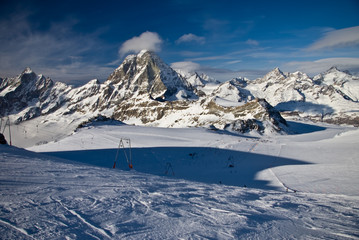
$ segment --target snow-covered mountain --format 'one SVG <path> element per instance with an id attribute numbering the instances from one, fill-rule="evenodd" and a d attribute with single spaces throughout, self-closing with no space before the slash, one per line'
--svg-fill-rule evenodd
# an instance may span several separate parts
<path id="1" fill-rule="evenodd" d="M 36 100 L 38 106 L 43 105 L 45 100 L 49 97 L 50 93 L 49 91 L 54 85 L 51 79 L 46 78 L 42 75 L 36 75 L 30 68 L 26 68 L 18 77 L 14 78 L 10 78 L 0 79 L 0 116 L 8 115 L 13 113 L 20 112 L 28 107 L 28 111 L 24 115 L 22 119 L 25 120 L 35 117 L 39 116 L 40 112 L 40 109 L 35 107 L 34 109 L 32 106 Z"/>
<path id="2" fill-rule="evenodd" d="M 138 55 L 128 55 L 123 62 L 109 77 L 105 83 L 105 85 L 113 85 L 117 91 L 116 96 L 117 99 L 127 99 L 130 97 L 139 96 L 157 100 L 180 100 L 190 98 L 195 98 L 190 84 L 174 70 L 166 64 L 154 53 L 143 49 Z"/>
<path id="3" fill-rule="evenodd" d="M 237 78 L 220 84 L 207 76 L 196 73 L 190 74 L 178 73 L 165 63 L 154 52 L 143 50 L 139 54 L 127 56 L 121 65 L 102 83 L 95 79 L 82 86 L 76 88 L 59 82 L 54 83 L 51 79 L 35 74 L 30 68 L 26 68 L 18 77 L 0 79 L 0 117 L 9 116 L 14 122 L 19 123 L 32 119 L 36 120 L 36 125 L 49 126 L 60 123 L 66 125 L 70 132 L 77 128 L 81 123 L 100 115 L 130 124 L 166 127 L 207 127 L 245 132 L 255 130 L 261 133 L 270 132 L 282 132 L 287 130 L 286 122 L 277 110 L 286 116 L 308 118 L 315 120 L 358 125 L 359 121 L 357 114 L 359 110 L 359 78 L 334 68 L 313 78 L 301 72 L 289 73 L 283 73 L 277 68 L 267 74 L 263 77 L 252 81 L 245 78 Z"/>
<path id="4" fill-rule="evenodd" d="M 1 116 L 10 115 L 17 123 L 36 118 L 36 125 L 57 124 L 59 121 L 66 125 L 68 129 L 74 129 L 81 123 L 97 116 L 101 115 L 131 124 L 167 127 L 213 127 L 221 129 L 238 129 L 243 132 L 255 129 L 261 132 L 268 131 L 280 131 L 285 128 L 285 120 L 278 114 L 269 114 L 275 110 L 263 99 L 259 100 L 254 98 L 248 91 L 240 88 L 242 81 L 238 80 L 220 85 L 204 75 L 197 74 L 186 78 L 175 71 L 161 60 L 155 53 L 148 51 L 142 51 L 138 54 L 128 56 L 118 68 L 102 83 L 95 79 L 82 86 L 77 88 L 58 82 L 54 84 L 51 79 L 45 79 L 42 75 L 37 76 L 29 67 L 18 77 L 14 79 L 2 79 L 1 84 L 1 90 L 0 103 L 3 110 Z M 35 88 L 24 92 L 21 86 L 31 81 L 28 85 Z M 237 89 L 236 96 L 225 95 L 233 89 Z M 226 102 L 240 101 L 242 104 L 222 104 Z M 13 106 L 11 102 L 20 102 Z M 20 101 L 18 95 L 23 97 Z M 235 125 L 236 127 L 228 128 Z M 42 83 L 46 80 L 46 84 Z"/>
<path id="5" fill-rule="evenodd" d="M 357 113 L 359 110 L 359 78 L 347 72 L 341 71 L 334 67 L 327 71 L 312 78 L 304 73 L 298 72 L 284 74 L 277 68 L 268 73 L 262 78 L 257 79 L 253 81 L 247 81 L 248 85 L 244 88 L 251 92 L 254 96 L 267 99 L 268 102 L 286 115 L 294 115 L 307 118 L 318 121 L 323 121 L 335 123 L 348 123 L 358 126 L 359 124 Z"/>

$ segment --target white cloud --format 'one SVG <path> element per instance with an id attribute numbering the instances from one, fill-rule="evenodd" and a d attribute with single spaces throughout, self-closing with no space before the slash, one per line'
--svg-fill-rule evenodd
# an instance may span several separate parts
<path id="1" fill-rule="evenodd" d="M 124 42 L 121 46 L 119 50 L 119 53 L 121 57 L 128 53 L 137 53 L 144 49 L 153 51 L 157 52 L 161 50 L 161 46 L 163 42 L 163 41 L 157 33 L 153 32 L 146 31 L 139 36 L 136 36 Z"/>
<path id="2" fill-rule="evenodd" d="M 359 58 L 323 58 L 325 59 L 321 59 L 314 61 L 296 61 L 290 62 L 284 65 L 283 67 L 284 69 L 288 69 L 291 71 L 296 71 L 298 70 L 306 73 L 310 75 L 315 75 L 319 73 L 323 72 L 334 66 L 338 67 L 341 70 L 348 70 L 352 73 L 354 74 L 358 74 L 359 72 Z"/>
<path id="3" fill-rule="evenodd" d="M 308 50 L 317 50 L 329 48 L 334 48 L 343 47 L 354 46 L 359 45 L 359 26 L 355 26 L 355 27 L 346 28 L 338 30 L 331 31 L 326 33 L 322 38 L 315 42 L 306 49 Z"/>
<path id="4" fill-rule="evenodd" d="M 235 60 L 226 62 L 228 64 L 235 64 L 240 63 L 243 61 L 241 60 Z"/>
<path id="5" fill-rule="evenodd" d="M 251 46 L 258 46 L 259 44 L 259 42 L 255 40 L 251 39 L 248 39 L 245 43 Z"/>
<path id="6" fill-rule="evenodd" d="M 182 35 L 178 40 L 176 40 L 177 45 L 178 44 L 190 42 L 195 42 L 200 44 L 204 44 L 205 42 L 205 38 L 203 37 L 201 37 L 191 33 L 187 34 Z"/>
<path id="7" fill-rule="evenodd" d="M 171 64 L 171 68 L 176 69 L 174 70 L 179 70 L 186 73 L 190 73 L 192 74 L 197 71 L 200 70 L 200 64 L 194 62 L 188 61 L 184 61 L 182 62 L 175 62 Z"/>

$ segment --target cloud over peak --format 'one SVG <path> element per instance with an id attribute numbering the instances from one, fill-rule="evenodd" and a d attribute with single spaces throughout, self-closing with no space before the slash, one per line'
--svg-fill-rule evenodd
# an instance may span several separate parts
<path id="1" fill-rule="evenodd" d="M 137 53 L 144 49 L 152 51 L 158 52 L 161 50 L 161 46 L 163 42 L 162 38 L 156 33 L 147 31 L 138 36 L 136 36 L 124 42 L 121 46 L 119 50 L 119 53 L 121 57 L 128 53 Z"/>
<path id="2" fill-rule="evenodd" d="M 190 73 L 192 74 L 197 71 L 200 70 L 201 67 L 200 64 L 194 62 L 188 61 L 183 61 L 181 62 L 175 62 L 171 64 L 171 67 L 176 70 L 179 70 L 186 73 Z"/>
<path id="3" fill-rule="evenodd" d="M 355 27 L 346 28 L 332 31 L 328 32 L 320 39 L 309 46 L 307 50 L 317 50 L 329 48 L 347 47 L 350 46 L 358 46 L 359 44 L 359 26 L 355 26 Z"/>

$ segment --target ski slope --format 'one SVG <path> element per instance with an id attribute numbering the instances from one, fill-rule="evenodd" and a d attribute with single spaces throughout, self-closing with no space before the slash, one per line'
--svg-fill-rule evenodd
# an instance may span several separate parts
<path id="1" fill-rule="evenodd" d="M 113 124 L 109 123 L 103 124 L 94 124 L 81 129 L 70 136 L 44 145 L 34 146 L 27 149 L 43 153 L 36 153 L 8 146 L 0 146 L 0 234 L 3 239 L 299 239 L 359 239 L 359 203 L 359 168 L 358 151 L 359 131 L 355 128 L 326 125 L 317 126 L 304 123 L 290 122 L 291 128 L 299 134 L 291 135 L 276 135 L 271 137 L 241 136 L 219 131 L 215 132 L 199 128 L 178 129 L 156 128 Z M 121 148 L 116 169 L 112 168 L 120 138 L 131 138 L 133 170 L 129 170 Z"/>
<path id="2" fill-rule="evenodd" d="M 142 127 L 138 126 L 110 124 L 100 124 L 91 125 L 76 132 L 72 136 L 48 144 L 30 147 L 29 150 L 43 152 L 58 157 L 109 168 L 113 166 L 120 139 L 125 138 L 131 139 L 134 170 L 157 175 L 163 175 L 169 163 L 172 167 L 176 177 L 191 180 L 209 183 L 222 183 L 227 185 L 244 186 L 273 190 L 290 188 L 305 192 L 356 195 L 359 191 L 359 169 L 357 157 L 359 153 L 357 149 L 359 142 L 359 132 L 356 128 L 327 125 L 316 126 L 312 124 L 296 122 L 289 122 L 291 129 L 300 134 L 264 136 L 235 135 L 222 131 L 213 131 L 201 128 L 187 128 L 183 129 Z M 123 150 L 121 150 L 118 167 L 123 170 L 128 169 Z"/>

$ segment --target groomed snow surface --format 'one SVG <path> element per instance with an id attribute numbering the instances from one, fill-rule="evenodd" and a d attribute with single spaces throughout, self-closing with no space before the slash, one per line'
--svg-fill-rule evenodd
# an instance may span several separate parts
<path id="1" fill-rule="evenodd" d="M 129 126 L 106 122 L 85 127 L 68 137 L 47 144 L 31 147 L 26 150 L 8 146 L 0 146 L 0 239 L 359 239 L 359 130 L 347 127 L 290 122 L 291 129 L 298 134 L 261 137 L 241 136 L 219 131 L 212 131 L 199 128 L 171 129 Z M 131 153 L 128 142 L 124 141 L 125 148 L 117 149 L 121 138 L 131 139 Z M 133 169 L 129 170 L 125 154 L 132 157 Z M 112 168 L 118 150 L 116 169 Z"/>

